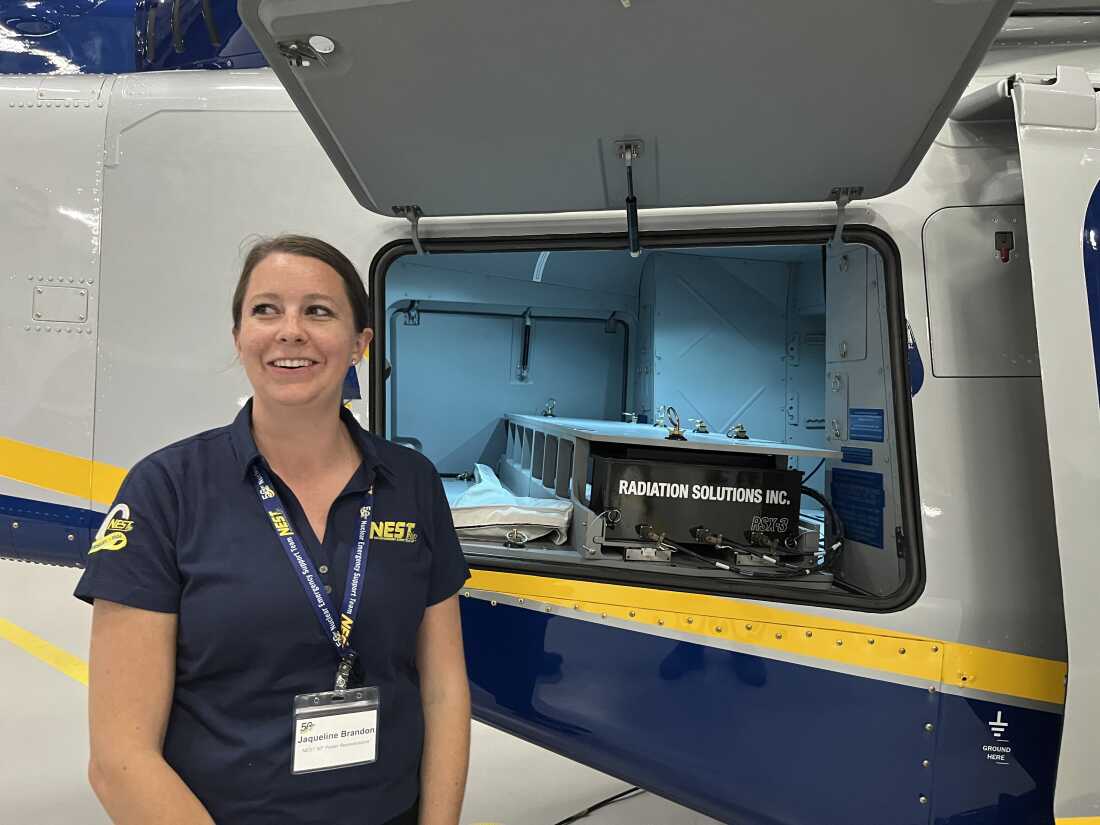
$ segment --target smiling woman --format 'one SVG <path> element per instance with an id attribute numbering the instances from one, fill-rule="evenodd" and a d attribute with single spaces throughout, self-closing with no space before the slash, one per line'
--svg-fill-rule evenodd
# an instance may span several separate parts
<path id="1" fill-rule="evenodd" d="M 469 747 L 469 701 L 456 592 L 468 575 L 439 476 L 427 458 L 365 432 L 340 402 L 344 376 L 372 339 L 366 294 L 355 268 L 338 250 L 314 238 L 282 236 L 258 243 L 247 256 L 232 302 L 234 344 L 255 393 L 232 424 L 170 445 L 136 464 L 123 483 L 111 512 L 120 512 L 118 540 L 90 555 L 76 595 L 94 604 L 89 690 L 93 788 L 115 822 L 161 822 L 166 812 L 188 823 L 298 821 L 458 825 Z"/>
<path id="2" fill-rule="evenodd" d="M 234 343 L 256 395 L 254 418 L 264 418 L 272 403 L 330 409 L 339 402 L 343 378 L 349 365 L 355 365 L 371 340 L 369 306 L 363 285 L 352 263 L 340 251 L 316 239 L 291 235 L 258 242 L 247 255 L 232 303 Z"/>

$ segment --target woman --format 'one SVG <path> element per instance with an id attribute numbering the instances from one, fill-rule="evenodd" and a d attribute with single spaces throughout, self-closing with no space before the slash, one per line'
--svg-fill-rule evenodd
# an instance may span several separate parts
<path id="1" fill-rule="evenodd" d="M 360 279 L 349 259 L 324 242 L 298 235 L 258 242 L 246 259 L 233 300 L 233 338 L 254 394 L 231 425 L 203 433 L 157 451 L 131 469 L 93 545 L 76 596 L 94 603 L 90 663 L 91 785 L 116 823 L 282 823 L 330 825 L 456 825 L 469 761 L 469 703 L 456 592 L 468 575 L 439 477 L 425 457 L 364 432 L 340 402 L 344 376 L 371 341 L 369 305 Z"/>

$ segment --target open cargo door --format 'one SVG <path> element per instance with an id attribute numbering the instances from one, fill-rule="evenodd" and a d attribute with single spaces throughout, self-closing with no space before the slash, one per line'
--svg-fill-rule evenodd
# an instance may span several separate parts
<path id="1" fill-rule="evenodd" d="M 564 0 L 552 3 L 522 3 L 506 0 L 238 0 L 241 17 L 360 204 L 380 214 L 467 215 L 623 209 L 628 191 L 628 158 L 638 207 L 680 207 L 748 203 L 804 202 L 880 196 L 907 182 L 1013 6 L 1012 0 L 887 3 L 876 0 L 645 0 Z"/>
<path id="2" fill-rule="evenodd" d="M 1059 823 L 1100 823 L 1100 786 L 1097 763 L 1100 752 L 1100 650 L 1095 637 L 1100 628 L 1100 601 L 1095 594 L 1100 561 L 1097 551 L 1096 516 L 1100 500 L 1100 164 L 1100 122 L 1095 81 L 1080 67 L 1059 67 L 1057 78 L 1013 76 L 965 97 L 952 115 L 953 119 L 982 121 L 1015 117 L 1018 132 L 1050 464 L 1052 474 L 1069 656 L 1067 699 L 1056 788 L 1055 815 Z M 1002 231 L 994 240 L 1000 254 L 1011 255 L 1014 239 Z"/>

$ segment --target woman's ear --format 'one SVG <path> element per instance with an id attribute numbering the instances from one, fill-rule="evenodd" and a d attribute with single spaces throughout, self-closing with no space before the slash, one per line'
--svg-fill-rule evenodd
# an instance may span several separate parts
<path id="1" fill-rule="evenodd" d="M 360 332 L 356 337 L 355 343 L 356 347 L 355 353 L 356 363 L 361 357 L 365 357 L 367 350 L 373 339 L 373 331 L 368 328 Z"/>

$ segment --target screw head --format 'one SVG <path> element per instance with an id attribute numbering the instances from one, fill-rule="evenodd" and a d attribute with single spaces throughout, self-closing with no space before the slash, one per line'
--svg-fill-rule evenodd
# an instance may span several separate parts
<path id="1" fill-rule="evenodd" d="M 745 628 L 750 631 L 753 629 L 753 625 L 750 623 L 746 623 Z"/>
<path id="2" fill-rule="evenodd" d="M 927 732 L 932 732 L 934 731 L 934 727 L 933 723 L 929 722 L 924 724 L 924 730 Z"/>
<path id="3" fill-rule="evenodd" d="M 723 626 L 721 625 L 717 625 L 714 630 L 718 633 L 722 633 L 723 631 Z"/>
<path id="4" fill-rule="evenodd" d="M 924 795 L 919 796 L 919 801 L 921 805 L 925 805 L 928 804 L 928 797 Z"/>
<path id="5" fill-rule="evenodd" d="M 41 288 L 36 288 L 35 292 L 37 293 L 35 294 L 43 294 L 43 289 Z"/>
<path id="6" fill-rule="evenodd" d="M 75 540 L 75 536 L 71 533 L 67 535 L 67 540 L 71 542 Z"/>
<path id="7" fill-rule="evenodd" d="M 664 626 L 664 619 L 660 617 L 658 617 L 657 621 L 658 625 Z"/>
<path id="8" fill-rule="evenodd" d="M 940 649 L 938 645 L 933 645 L 931 649 L 933 653 L 938 653 Z"/>
<path id="9" fill-rule="evenodd" d="M 808 638 L 812 638 L 813 634 L 814 633 L 810 630 L 806 630 L 808 631 L 805 631 L 805 636 Z"/>
<path id="10" fill-rule="evenodd" d="M 905 655 L 906 653 L 906 648 L 902 647 L 900 648 L 899 649 L 899 654 L 901 655 Z"/>
<path id="11" fill-rule="evenodd" d="M 693 617 L 689 616 L 686 620 L 687 624 L 691 625 L 692 623 L 693 625 Z"/>
<path id="12" fill-rule="evenodd" d="M 20 523 L 16 521 L 13 521 L 11 525 L 12 529 L 19 529 L 20 525 Z"/>
<path id="13" fill-rule="evenodd" d="M 922 761 L 922 768 L 926 769 L 930 767 L 930 761 L 926 759 Z"/>
<path id="14" fill-rule="evenodd" d="M 637 614 L 635 610 L 630 610 L 629 613 L 630 618 L 635 618 Z"/>
<path id="15" fill-rule="evenodd" d="M 839 646 L 843 646 L 843 640 L 841 639 L 837 639 L 836 642 L 836 646 L 841 647 Z"/>
<path id="16" fill-rule="evenodd" d="M 497 601 L 495 600 L 491 600 L 490 604 L 494 607 L 497 606 Z"/>
<path id="17" fill-rule="evenodd" d="M 37 321 L 42 319 L 42 313 L 38 312 L 34 312 L 34 317 Z"/>
<path id="18" fill-rule="evenodd" d="M 783 639 L 783 635 L 780 631 L 775 634 L 775 639 L 779 640 Z"/>

